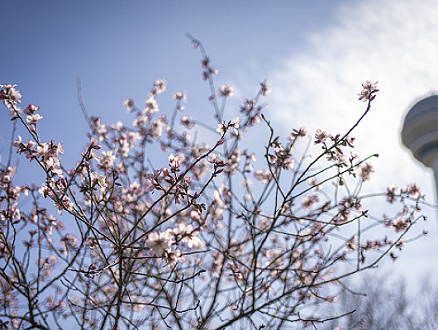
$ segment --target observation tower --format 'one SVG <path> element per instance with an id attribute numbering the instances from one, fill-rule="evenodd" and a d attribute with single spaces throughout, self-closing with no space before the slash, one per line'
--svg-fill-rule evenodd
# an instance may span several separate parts
<path id="1" fill-rule="evenodd" d="M 409 111 L 405 118 L 401 134 L 402 142 L 405 146 L 411 150 L 415 158 L 428 167 L 433 168 L 437 190 L 438 188 L 438 105 L 438 95 L 432 95 L 416 103 Z"/>

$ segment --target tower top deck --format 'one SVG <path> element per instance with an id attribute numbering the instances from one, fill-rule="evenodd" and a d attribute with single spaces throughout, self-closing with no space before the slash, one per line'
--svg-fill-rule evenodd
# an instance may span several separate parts
<path id="1" fill-rule="evenodd" d="M 413 152 L 415 158 L 427 166 L 432 167 L 435 162 L 438 161 L 438 95 L 432 95 L 416 103 L 410 110 L 406 116 L 403 126 L 401 134 L 403 144 Z"/>

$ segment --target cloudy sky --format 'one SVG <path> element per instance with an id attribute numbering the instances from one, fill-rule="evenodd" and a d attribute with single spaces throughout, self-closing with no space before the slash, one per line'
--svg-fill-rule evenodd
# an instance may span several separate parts
<path id="1" fill-rule="evenodd" d="M 331 133 L 345 132 L 357 119 L 365 109 L 365 105 L 358 102 L 356 92 L 360 83 L 368 79 L 378 82 L 379 92 L 371 111 L 352 135 L 356 137 L 356 149 L 362 155 L 380 153 L 379 159 L 373 162 L 376 172 L 370 185 L 374 191 L 379 191 L 383 186 L 393 184 L 403 186 L 411 182 L 417 181 L 432 202 L 435 198 L 432 172 L 414 160 L 409 151 L 400 144 L 400 132 L 405 114 L 415 102 L 437 90 L 438 85 L 438 23 L 435 18 L 438 14 L 438 2 L 425 0 L 421 1 L 348 1 L 340 3 L 333 13 L 333 20 L 320 29 L 305 33 L 307 43 L 300 49 L 285 55 L 278 68 L 274 69 L 269 77 L 273 90 L 270 108 L 272 116 L 276 116 L 279 124 L 302 123 L 309 128 L 327 128 Z M 429 222 L 421 225 L 429 231 L 429 237 L 415 243 L 402 258 L 403 263 L 394 265 L 403 275 L 416 268 L 418 277 L 428 271 L 438 271 L 438 241 L 436 212 L 428 209 Z"/>
<path id="2" fill-rule="evenodd" d="M 413 159 L 408 150 L 401 146 L 399 135 L 405 113 L 416 101 L 438 89 L 438 2 L 431 0 L 347 0 L 271 1 L 195 1 L 64 1 L 47 0 L 43 2 L 27 1 L 3 1 L 0 16 L 2 43 L 0 50 L 0 84 L 15 83 L 23 95 L 23 102 L 39 104 L 44 120 L 39 128 L 42 135 L 65 142 L 67 152 L 66 159 L 74 160 L 85 142 L 86 125 L 77 102 L 77 76 L 81 77 L 84 99 L 89 112 L 103 117 L 106 123 L 127 119 L 121 102 L 130 96 L 141 105 L 153 81 L 158 78 L 167 79 L 170 92 L 159 101 L 171 106 L 171 93 L 177 90 L 188 91 L 187 111 L 200 117 L 207 105 L 208 88 L 201 79 L 199 63 L 200 56 L 191 46 L 185 34 L 190 33 L 203 41 L 215 65 L 221 70 L 217 82 L 231 84 L 236 88 L 235 105 L 240 104 L 243 97 L 252 97 L 260 81 L 267 78 L 272 91 L 268 99 L 267 115 L 286 136 L 292 128 L 306 126 L 311 133 L 317 128 L 327 128 L 331 133 L 345 132 L 365 110 L 365 104 L 356 99 L 364 80 L 379 81 L 379 92 L 370 113 L 353 134 L 356 138 L 356 149 L 362 155 L 378 153 L 382 156 L 373 163 L 376 171 L 369 189 L 380 190 L 394 183 L 403 186 L 411 182 L 418 182 L 431 201 L 435 200 L 432 173 Z M 430 232 L 429 236 L 407 248 L 394 267 L 398 274 L 407 274 L 409 278 L 421 278 L 425 273 L 438 271 L 438 236 L 435 210 L 426 210 L 431 220 L 422 226 Z M 7 140 L 10 133 L 8 117 L 5 111 L 0 114 L 0 136 Z M 4 155 L 7 149 L 3 146 L 0 150 Z"/>

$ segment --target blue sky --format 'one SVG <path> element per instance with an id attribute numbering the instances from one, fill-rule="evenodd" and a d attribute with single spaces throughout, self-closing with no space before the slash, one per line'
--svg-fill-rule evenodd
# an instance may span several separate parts
<path id="1" fill-rule="evenodd" d="M 0 49 L 0 56 L 3 60 L 0 79 L 3 83 L 16 83 L 25 96 L 24 102 L 37 104 L 49 114 L 52 122 L 47 129 L 56 137 L 61 136 L 66 142 L 80 138 L 85 139 L 85 123 L 81 117 L 77 100 L 76 80 L 79 75 L 82 79 L 84 100 L 90 113 L 103 116 L 108 121 L 120 120 L 121 102 L 127 97 L 132 97 L 138 102 L 143 102 L 152 82 L 159 77 L 169 81 L 169 90 L 188 90 L 190 103 L 208 93 L 200 78 L 199 54 L 193 50 L 185 33 L 190 33 L 204 42 L 215 63 L 222 71 L 221 79 L 232 81 L 243 75 L 253 84 L 248 89 L 252 94 L 261 80 L 276 67 L 283 57 L 305 42 L 303 31 L 316 30 L 332 20 L 333 4 L 339 2 L 312 1 L 304 7 L 301 3 L 277 2 L 272 4 L 250 1 L 168 1 L 164 4 L 148 1 L 72 1 L 17 2 L 3 2 L 0 23 L 4 36 L 4 45 Z M 8 124 L 3 117 L 0 128 L 5 131 Z"/>
<path id="2" fill-rule="evenodd" d="M 90 114 L 102 116 L 106 123 L 128 119 L 122 104 L 124 98 L 131 97 L 141 106 L 154 80 L 161 77 L 168 81 L 168 92 L 158 99 L 162 104 L 171 106 L 171 95 L 176 90 L 188 91 L 187 111 L 200 117 L 207 105 L 208 88 L 201 79 L 200 56 L 191 46 L 185 34 L 189 33 L 202 40 L 216 67 L 221 70 L 217 82 L 231 84 L 237 90 L 231 105 L 239 105 L 243 97 L 251 97 L 258 88 L 258 83 L 266 77 L 272 89 L 266 113 L 286 136 L 291 128 L 306 126 L 311 133 L 317 128 L 327 128 L 334 133 L 345 131 L 364 110 L 364 105 L 356 99 L 361 85 L 366 79 L 379 80 L 380 92 L 371 113 L 356 131 L 357 147 L 364 154 L 381 153 L 380 159 L 374 163 L 376 170 L 370 189 L 375 191 L 397 182 L 401 186 L 417 180 L 432 202 L 435 196 L 431 172 L 415 161 L 400 143 L 399 133 L 404 115 L 415 100 L 438 89 L 438 4 L 432 0 L 411 1 L 407 0 L 227 1 L 2 1 L 0 17 L 2 36 L 0 75 L 0 84 L 16 84 L 23 95 L 23 104 L 34 103 L 41 107 L 40 114 L 44 116 L 39 129 L 42 135 L 65 143 L 66 154 L 64 159 L 74 161 L 86 141 L 86 126 L 77 101 L 77 77 L 81 76 L 84 100 Z M 431 233 L 428 237 L 409 246 L 394 267 L 398 273 L 419 279 L 424 273 L 438 271 L 438 239 L 436 213 L 428 210 L 430 219 L 425 228 Z M 10 124 L 6 110 L 0 113 L 0 136 L 7 140 L 10 133 Z M 2 154 L 7 151 L 3 145 Z"/>

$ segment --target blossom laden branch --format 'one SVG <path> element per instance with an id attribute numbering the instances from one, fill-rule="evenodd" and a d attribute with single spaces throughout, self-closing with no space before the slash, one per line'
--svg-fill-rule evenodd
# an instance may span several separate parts
<path id="1" fill-rule="evenodd" d="M 171 95 L 175 105 L 172 114 L 161 113 L 159 98 L 165 97 L 168 86 L 164 79 L 155 79 L 142 107 L 129 98 L 121 104 L 133 118 L 131 125 L 120 122 L 108 125 L 99 117 L 88 117 L 82 98 L 80 102 L 90 127 L 89 142 L 71 170 L 64 166 L 61 157 L 64 148 L 62 142 L 40 139 L 37 128 L 49 115 L 32 103 L 22 111 L 19 107 L 22 96 L 15 85 L 1 85 L 0 96 L 14 122 L 21 125 L 31 138 L 14 137 L 11 148 L 41 168 L 46 180 L 39 184 L 16 185 L 17 169 L 11 161 L 0 165 L 0 306 L 2 318 L 8 318 L 0 326 L 47 329 L 62 328 L 65 318 L 79 329 L 134 328 L 167 326 L 181 329 L 278 328 L 297 323 L 305 327 L 336 318 L 309 312 L 306 306 L 316 306 L 333 302 L 337 297 L 322 290 L 329 284 L 338 285 L 342 279 L 374 266 L 385 257 L 395 260 L 405 244 L 419 237 L 407 238 L 407 234 L 421 218 L 421 207 L 427 204 L 417 185 L 412 184 L 403 189 L 389 187 L 382 194 L 360 194 L 375 170 L 367 157 L 362 158 L 352 153 L 355 140 L 350 134 L 368 112 L 378 90 L 375 83 L 365 82 L 358 99 L 368 102 L 367 109 L 346 134 L 333 134 L 317 129 L 313 144 L 305 127 L 294 128 L 284 140 L 278 136 L 262 111 L 264 104 L 259 102 L 271 90 L 264 79 L 254 97 L 243 99 L 238 117 L 225 122 L 226 100 L 234 94 L 234 88 L 223 84 L 217 89 L 215 80 L 218 74 L 200 41 L 190 36 L 195 47 L 201 49 L 203 78 L 209 83 L 213 118 L 210 123 L 196 120 L 184 108 L 188 93 L 177 91 Z M 264 157 L 259 160 L 252 144 L 245 144 L 244 134 L 262 120 L 266 122 L 268 129 Z M 371 197 L 384 196 L 392 213 L 377 217 Z M 211 147 L 190 137 L 195 129 L 207 128 L 215 144 Z M 376 236 L 372 229 L 378 226 L 383 236 Z M 355 267 L 342 272 L 343 265 Z M 254 321 L 262 318 L 266 321 L 262 325 Z M 309 152 L 317 154 L 309 161 Z"/>

